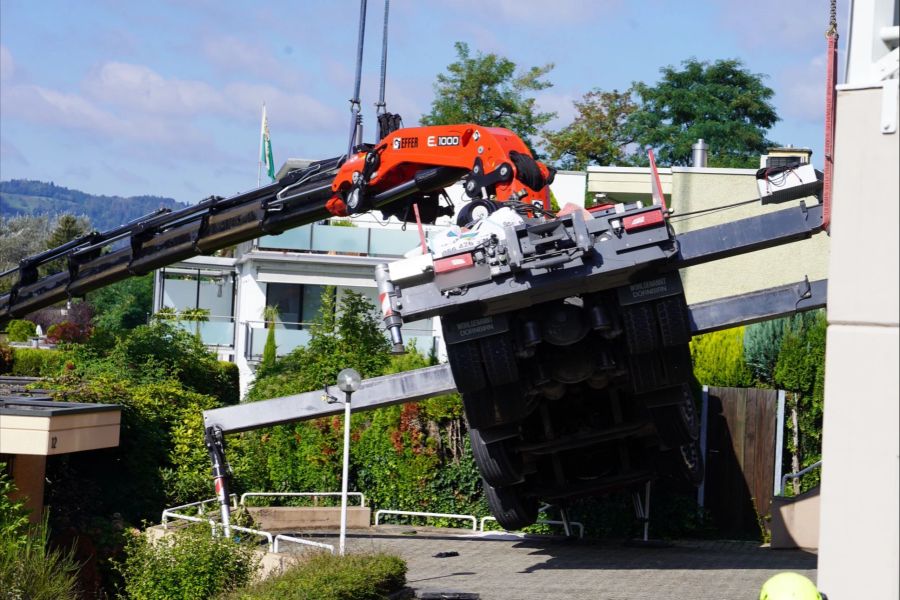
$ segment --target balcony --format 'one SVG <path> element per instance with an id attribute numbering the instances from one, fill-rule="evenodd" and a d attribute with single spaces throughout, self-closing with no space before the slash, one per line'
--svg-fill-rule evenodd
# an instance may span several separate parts
<path id="1" fill-rule="evenodd" d="M 205 345 L 212 346 L 234 348 L 234 321 L 233 317 L 227 316 L 217 316 L 213 315 L 208 317 L 209 321 L 203 321 L 199 322 L 180 319 L 176 319 L 169 321 L 177 327 L 195 335 L 199 331 L 200 338 Z"/>
<path id="2" fill-rule="evenodd" d="M 296 348 L 307 345 L 310 340 L 312 323 L 275 322 L 276 355 L 280 357 L 288 354 Z M 244 324 L 246 333 L 245 359 L 252 361 L 259 361 L 262 356 L 268 333 L 265 321 L 249 321 Z M 408 344 L 414 340 L 418 351 L 427 355 L 435 346 L 437 340 L 429 323 L 412 323 L 408 326 L 403 327 L 404 342 Z"/>
<path id="3" fill-rule="evenodd" d="M 279 235 L 265 236 L 258 239 L 258 248 L 269 250 L 285 250 L 318 253 L 330 253 L 374 256 L 399 257 L 421 243 L 414 224 L 407 231 L 377 227 L 348 227 L 313 224 L 289 230 Z"/>

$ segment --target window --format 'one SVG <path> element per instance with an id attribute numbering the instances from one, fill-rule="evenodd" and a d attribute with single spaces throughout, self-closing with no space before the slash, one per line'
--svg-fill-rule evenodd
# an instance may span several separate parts
<path id="1" fill-rule="evenodd" d="M 278 311 L 278 321 L 282 322 L 285 329 L 300 329 L 302 324 L 307 324 L 315 320 L 319 315 L 322 303 L 322 298 L 327 286 L 275 283 L 267 283 L 266 288 L 266 305 L 276 307 Z"/>

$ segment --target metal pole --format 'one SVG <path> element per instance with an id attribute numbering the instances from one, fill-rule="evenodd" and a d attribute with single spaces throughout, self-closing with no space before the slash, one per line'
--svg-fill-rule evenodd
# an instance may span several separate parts
<path id="1" fill-rule="evenodd" d="M 343 455 L 341 505 L 339 547 L 339 555 L 344 557 L 345 551 L 346 524 L 348 489 L 349 457 L 350 441 L 350 426 L 351 398 L 352 392 L 345 392 L 344 434 Z"/>
<path id="2" fill-rule="evenodd" d="M 647 481 L 645 489 L 645 500 L 643 509 L 644 515 L 644 523 L 643 540 L 646 542 L 649 538 L 649 529 L 650 507 L 650 503 L 651 481 Z"/>
<path id="3" fill-rule="evenodd" d="M 707 457 L 708 435 L 709 388 L 709 385 L 704 385 L 702 389 L 700 438 L 699 442 L 702 457 L 705 463 Z M 704 478 L 697 490 L 697 502 L 699 507 L 703 508 L 705 505 L 705 484 L 706 478 Z"/>
<path id="4" fill-rule="evenodd" d="M 786 395 L 784 390 L 778 390 L 777 402 L 776 430 L 774 476 L 774 495 L 779 496 L 783 494 L 782 476 L 783 468 L 783 459 L 785 404 Z"/>
<path id="5" fill-rule="evenodd" d="M 361 126 L 360 109 L 360 98 L 361 74 L 363 55 L 367 0 L 360 0 L 360 12 L 358 36 L 357 55 L 354 89 L 354 93 L 351 99 L 351 113 L 350 134 L 347 153 L 348 157 L 352 154 L 352 150 L 357 140 L 359 130 Z"/>

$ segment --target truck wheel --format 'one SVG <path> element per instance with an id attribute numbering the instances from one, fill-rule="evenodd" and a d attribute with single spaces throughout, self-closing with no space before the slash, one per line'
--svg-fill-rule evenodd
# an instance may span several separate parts
<path id="1" fill-rule="evenodd" d="M 482 359 L 491 384 L 494 387 L 519 382 L 519 374 L 512 342 L 508 335 L 496 335 L 480 339 Z"/>
<path id="2" fill-rule="evenodd" d="M 664 299 L 656 303 L 656 310 L 661 336 L 662 345 L 668 347 L 677 346 L 689 343 L 692 336 L 686 302 L 684 295 Z"/>
<path id="3" fill-rule="evenodd" d="M 483 390 L 487 385 L 478 341 L 447 345 L 447 353 L 452 372 L 458 391 L 463 394 Z"/>
<path id="4" fill-rule="evenodd" d="M 473 455 L 482 477 L 489 485 L 500 487 L 510 486 L 524 481 L 521 456 L 517 453 L 510 450 L 508 442 L 504 440 L 488 443 L 484 441 L 479 430 L 472 428 L 469 432 Z"/>
<path id="5" fill-rule="evenodd" d="M 509 531 L 518 530 L 532 524 L 537 520 L 538 512 L 538 503 L 536 499 L 525 497 L 520 486 L 497 488 L 490 486 L 487 482 L 483 482 L 483 488 L 491 512 L 500 526 Z"/>
<path id="6" fill-rule="evenodd" d="M 682 475 L 686 481 L 695 487 L 699 486 L 703 481 L 705 473 L 705 465 L 699 442 L 695 441 L 681 446 L 678 451 L 681 457 L 681 463 Z"/>
<path id="7" fill-rule="evenodd" d="M 700 426 L 699 420 L 689 386 L 685 384 L 672 388 L 664 389 L 649 395 L 646 400 L 650 408 L 651 415 L 661 439 L 665 445 L 671 448 L 675 448 L 698 439 Z"/>
<path id="8" fill-rule="evenodd" d="M 622 308 L 622 314 L 623 326 L 629 353 L 633 355 L 651 352 L 659 348 L 660 344 L 655 306 L 650 302 Z"/>

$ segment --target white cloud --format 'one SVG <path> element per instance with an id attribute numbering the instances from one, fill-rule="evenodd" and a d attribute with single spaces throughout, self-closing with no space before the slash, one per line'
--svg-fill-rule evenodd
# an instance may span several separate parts
<path id="1" fill-rule="evenodd" d="M 549 91 L 542 91 L 536 97 L 536 104 L 541 112 L 553 112 L 558 113 L 556 117 L 548 123 L 547 128 L 552 130 L 559 129 L 568 125 L 574 120 L 577 112 L 572 102 L 582 99 L 569 93 L 561 93 Z"/>
<path id="2" fill-rule="evenodd" d="M 15 63 L 9 50 L 4 46 L 0 44 L 0 81 L 6 81 L 11 80 L 15 72 Z"/>
<path id="3" fill-rule="evenodd" d="M 102 65 L 85 80 L 82 87 L 89 96 L 100 102 L 153 114 L 176 115 L 192 115 L 204 112 L 214 112 L 219 113 L 227 110 L 227 104 L 212 86 L 204 82 L 187 80 L 167 79 L 146 66 L 115 62 L 109 62 Z"/>

